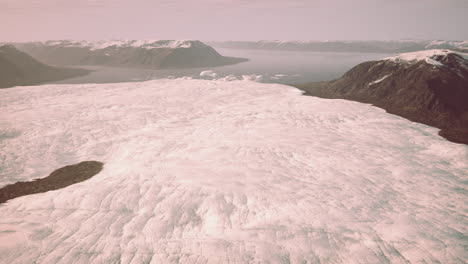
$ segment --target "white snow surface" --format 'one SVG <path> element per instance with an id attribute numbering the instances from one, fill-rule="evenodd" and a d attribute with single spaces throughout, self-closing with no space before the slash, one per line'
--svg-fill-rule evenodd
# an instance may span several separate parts
<path id="1" fill-rule="evenodd" d="M 467 259 L 467 197 L 468 147 L 449 142 L 437 135 L 437 129 L 391 115 L 374 106 L 343 100 L 329 100 L 305 96 L 297 89 L 282 85 L 240 81 L 174 79 L 117 84 L 48 85 L 0 90 L 0 154 L 1 160 L 0 185 L 46 176 L 56 168 L 86 160 L 97 160 L 105 163 L 103 171 L 91 179 L 59 190 L 17 198 L 0 205 L 0 263 L 261 263 L 464 263 Z"/>
<path id="2" fill-rule="evenodd" d="M 468 54 L 464 53 L 457 52 L 445 49 L 435 49 L 431 50 L 427 50 L 414 52 L 404 53 L 395 56 L 384 58 L 383 60 L 391 61 L 399 63 L 401 62 L 406 63 L 411 63 L 418 62 L 423 60 L 427 63 L 436 66 L 445 66 L 440 62 L 434 59 L 436 58 L 446 56 L 450 54 L 457 54 L 461 56 L 465 59 L 468 59 Z"/>
<path id="3" fill-rule="evenodd" d="M 212 70 L 205 70 L 207 71 L 202 71 L 200 74 L 201 77 L 206 77 L 215 78 L 217 77 L 217 73 L 216 73 Z"/>
<path id="4" fill-rule="evenodd" d="M 93 41 L 85 40 L 57 40 L 55 41 L 46 41 L 41 44 L 49 46 L 74 47 L 88 48 L 91 50 L 98 50 L 107 48 L 111 47 L 120 48 L 130 48 L 128 47 L 137 48 L 151 49 L 162 48 L 169 48 L 173 49 L 178 48 L 192 48 L 190 47 L 205 45 L 199 41 L 191 40 L 97 40 Z"/>
<path id="5" fill-rule="evenodd" d="M 392 75 L 390 74 L 388 74 L 376 80 L 369 83 L 369 85 L 371 85 L 376 84 L 381 82 L 390 76 Z"/>

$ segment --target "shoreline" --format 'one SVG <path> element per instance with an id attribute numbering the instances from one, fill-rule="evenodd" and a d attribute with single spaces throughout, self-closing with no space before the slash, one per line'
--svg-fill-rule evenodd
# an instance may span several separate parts
<path id="1" fill-rule="evenodd" d="M 406 119 L 410 121 L 427 125 L 439 129 L 438 135 L 453 143 L 468 145 L 468 128 L 464 128 L 460 126 L 454 126 L 453 123 L 447 123 L 442 120 L 433 118 L 429 112 L 412 112 L 401 110 L 402 108 L 397 106 L 382 102 L 367 100 L 363 98 L 340 96 L 334 95 L 323 90 L 328 82 L 320 82 L 308 84 L 296 84 L 290 85 L 304 92 L 303 95 L 308 96 L 312 96 L 325 99 L 340 99 L 373 105 L 384 110 L 389 114 L 395 115 Z"/>

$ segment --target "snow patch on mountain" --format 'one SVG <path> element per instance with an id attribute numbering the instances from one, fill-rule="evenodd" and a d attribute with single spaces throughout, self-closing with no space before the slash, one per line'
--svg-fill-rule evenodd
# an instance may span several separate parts
<path id="1" fill-rule="evenodd" d="M 458 41 L 437 40 L 432 40 L 434 41 L 430 41 L 425 47 L 427 49 L 431 49 L 444 47 L 449 48 L 468 49 L 468 40 Z"/>
<path id="2" fill-rule="evenodd" d="M 384 76 L 383 77 L 369 83 L 369 85 L 371 85 L 376 84 L 381 82 L 390 76 L 392 75 L 390 74 L 388 74 Z"/>
<path id="3" fill-rule="evenodd" d="M 424 61 L 429 64 L 436 66 L 445 66 L 439 61 L 444 57 L 448 56 L 450 54 L 456 54 L 466 59 L 468 56 L 468 54 L 453 51 L 445 49 L 434 49 L 432 50 L 427 50 L 414 52 L 404 53 L 395 56 L 384 58 L 383 60 L 396 62 L 397 63 L 413 63 L 421 61 Z"/>
<path id="4" fill-rule="evenodd" d="M 117 48 L 142 48 L 146 49 L 167 48 L 175 49 L 176 48 L 189 48 L 199 46 L 206 46 L 202 42 L 194 40 L 109 40 L 88 41 L 70 40 L 60 40 L 56 41 L 49 41 L 43 42 L 43 45 L 50 46 L 65 47 L 69 47 L 88 48 L 91 50 L 97 50 L 104 49 L 112 47 Z"/>

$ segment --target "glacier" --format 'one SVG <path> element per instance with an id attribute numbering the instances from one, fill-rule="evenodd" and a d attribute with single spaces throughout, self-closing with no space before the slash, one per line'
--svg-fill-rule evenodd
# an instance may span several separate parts
<path id="1" fill-rule="evenodd" d="M 48 85 L 0 90 L 0 186 L 44 177 L 57 168 L 87 160 L 104 162 L 104 171 L 88 180 L 59 190 L 17 198 L 0 205 L 0 263 L 272 263 L 464 263 L 467 259 L 467 222 L 468 146 L 449 142 L 437 135 L 438 129 L 399 118 L 373 106 L 344 100 L 330 100 L 305 96 L 298 89 L 278 84 L 264 84 L 246 80 L 200 80 L 181 78 L 132 83 L 61 85 Z"/>

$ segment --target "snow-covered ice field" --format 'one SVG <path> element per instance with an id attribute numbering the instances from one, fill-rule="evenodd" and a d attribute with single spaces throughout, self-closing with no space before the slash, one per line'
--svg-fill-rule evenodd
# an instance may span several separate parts
<path id="1" fill-rule="evenodd" d="M 133 83 L 111 84 L 51 85 L 0 90 L 0 186 L 46 176 L 57 168 L 87 160 L 97 160 L 105 163 L 103 171 L 91 179 L 60 190 L 18 198 L 0 205 L 0 264 L 98 263 L 465 263 L 468 258 L 467 218 L 468 146 L 448 142 L 436 134 L 438 130 L 391 115 L 373 106 L 342 100 L 328 100 L 305 96 L 297 89 L 275 84 L 262 84 L 249 81 L 219 81 L 176 79 Z"/>

